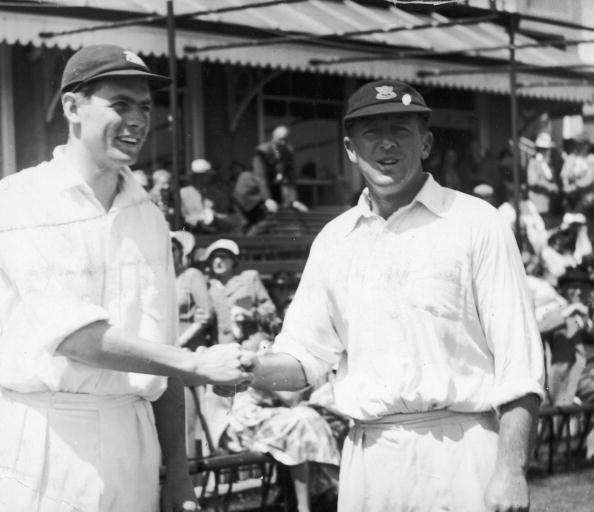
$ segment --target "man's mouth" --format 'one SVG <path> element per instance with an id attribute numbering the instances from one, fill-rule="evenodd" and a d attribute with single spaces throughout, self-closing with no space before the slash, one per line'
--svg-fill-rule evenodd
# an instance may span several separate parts
<path id="1" fill-rule="evenodd" d="M 116 140 L 125 146 L 125 147 L 134 148 L 140 145 L 142 141 L 142 139 L 138 137 L 126 136 L 118 136 L 120 137 L 116 137 Z"/>
<path id="2" fill-rule="evenodd" d="M 390 158 L 384 158 L 376 160 L 381 166 L 387 166 L 396 165 L 400 160 L 400 159 L 392 157 Z"/>

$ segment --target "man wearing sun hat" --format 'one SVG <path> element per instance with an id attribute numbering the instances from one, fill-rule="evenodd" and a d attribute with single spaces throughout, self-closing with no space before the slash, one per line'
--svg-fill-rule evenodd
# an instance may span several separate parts
<path id="1" fill-rule="evenodd" d="M 525 478 L 531 429 L 543 392 L 542 346 L 527 290 L 524 271 L 513 234 L 492 206 L 477 198 L 439 186 L 430 175 L 422 172 L 421 162 L 429 156 L 433 138 L 427 127 L 430 111 L 420 93 L 406 83 L 386 80 L 365 84 L 350 97 L 344 119 L 346 134 L 344 144 L 349 159 L 368 184 L 355 207 L 330 222 L 314 241 L 301 281 L 270 355 L 254 357 L 254 386 L 276 389 L 297 389 L 318 383 L 333 367 L 338 366 L 333 395 L 338 412 L 355 420 L 342 454 L 338 512 L 426 511 L 449 510 L 469 512 L 527 510 L 529 497 Z"/>
<path id="2" fill-rule="evenodd" d="M 95 45 L 78 50 L 67 63 L 61 81 L 61 101 L 70 132 L 66 144 L 55 149 L 52 159 L 0 181 L 0 431 L 0 509 L 15 512 L 90 512 L 195 510 L 197 506 L 185 455 L 183 381 L 189 385 L 212 383 L 241 384 L 251 377 L 242 369 L 241 351 L 235 347 L 214 347 L 193 353 L 173 346 L 177 336 L 177 317 L 171 248 L 165 219 L 130 172 L 150 129 L 151 90 L 167 85 L 169 78 L 152 73 L 136 53 L 113 45 Z M 163 462 L 166 472 L 159 505 L 159 466 Z"/>
<path id="3" fill-rule="evenodd" d="M 551 203 L 554 203 L 560 193 L 556 174 L 552 164 L 552 151 L 554 144 L 551 135 L 546 132 L 542 132 L 535 138 L 535 154 L 530 158 L 527 168 L 527 182 L 529 190 L 529 198 L 536 206 L 539 214 L 549 214 L 551 209 Z"/>

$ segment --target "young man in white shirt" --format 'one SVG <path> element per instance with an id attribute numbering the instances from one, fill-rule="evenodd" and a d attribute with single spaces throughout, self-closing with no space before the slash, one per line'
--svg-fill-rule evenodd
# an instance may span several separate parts
<path id="1" fill-rule="evenodd" d="M 333 392 L 337 409 L 355 422 L 343 449 L 338 512 L 428 511 L 449 510 L 472 512 L 529 510 L 529 495 L 525 476 L 531 434 L 543 387 L 542 347 L 525 282 L 525 274 L 513 234 L 492 206 L 481 200 L 440 186 L 422 170 L 421 162 L 429 156 L 433 138 L 427 127 L 430 110 L 421 95 L 409 85 L 391 80 L 366 84 L 348 99 L 345 146 L 350 161 L 357 166 L 367 184 L 357 206 L 330 222 L 315 240 L 298 289 L 272 350 L 276 353 L 254 359 L 255 385 L 277 389 L 297 389 L 320 380 L 335 365 L 339 365 Z"/>
<path id="2" fill-rule="evenodd" d="M 242 384 L 251 377 L 242 369 L 241 352 L 237 345 L 217 346 L 194 353 L 172 346 L 177 338 L 177 314 L 173 265 L 168 228 L 162 215 L 127 167 L 135 162 L 150 128 L 151 88 L 167 85 L 168 78 L 152 74 L 137 55 L 112 44 L 82 48 L 68 61 L 62 77 L 62 104 L 69 129 L 68 143 L 55 149 L 53 159 L 2 180 L 0 189 L 0 510 L 54 512 L 108 512 L 130 510 L 159 511 L 159 468 L 161 460 L 167 470 L 160 501 L 164 511 L 195 510 L 197 506 L 185 455 L 183 384 Z"/>

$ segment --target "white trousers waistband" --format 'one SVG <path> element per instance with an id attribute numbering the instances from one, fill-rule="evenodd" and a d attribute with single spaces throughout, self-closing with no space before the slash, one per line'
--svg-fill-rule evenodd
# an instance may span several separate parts
<path id="1" fill-rule="evenodd" d="M 78 393 L 54 392 L 43 392 L 23 393 L 14 391 L 4 388 L 0 388 L 0 396 L 5 400 L 19 402 L 32 406 L 59 409 L 63 408 L 68 409 L 74 408 L 83 410 L 98 411 L 117 408 L 128 407 L 136 402 L 145 401 L 145 399 L 137 395 L 97 395 Z"/>
<path id="2" fill-rule="evenodd" d="M 355 420 L 355 426 L 366 429 L 385 429 L 405 427 L 425 427 L 429 428 L 438 425 L 453 424 L 470 421 L 479 421 L 494 418 L 494 412 L 488 411 L 489 412 L 467 413 L 456 412 L 446 409 L 416 413 L 401 413 L 384 416 L 375 420 L 367 421 Z"/>

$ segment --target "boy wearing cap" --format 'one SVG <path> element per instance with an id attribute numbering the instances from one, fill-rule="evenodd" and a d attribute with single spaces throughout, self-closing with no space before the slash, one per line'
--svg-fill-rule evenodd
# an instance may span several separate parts
<path id="1" fill-rule="evenodd" d="M 150 88 L 168 84 L 168 78 L 152 74 L 137 55 L 114 45 L 99 45 L 81 49 L 68 61 L 62 77 L 62 104 L 69 127 L 68 142 L 56 148 L 52 160 L 4 179 L 0 184 L 0 424 L 0 510 L 54 512 L 105 512 L 134 510 L 152 512 L 159 510 L 159 464 L 167 466 L 162 493 L 162 511 L 195 510 L 196 502 L 185 459 L 183 380 L 190 385 L 209 383 L 242 384 L 250 376 L 241 368 L 241 351 L 234 346 L 215 347 L 194 353 L 171 346 L 178 336 L 173 266 L 167 226 L 163 217 L 127 167 L 135 162 L 149 130 L 151 106 Z"/>
<path id="2" fill-rule="evenodd" d="M 417 90 L 401 82 L 383 81 L 366 84 L 350 97 L 345 118 L 347 156 L 362 174 L 367 184 L 357 205 L 328 224 L 314 242 L 299 286 L 274 345 L 275 354 L 254 358 L 255 386 L 295 390 L 308 384 L 315 385 L 335 365 L 339 366 L 333 393 L 338 412 L 355 419 L 341 458 L 339 512 L 431 511 L 450 510 L 469 512 L 527 510 L 529 501 L 525 474 L 531 433 L 538 404 L 543 395 L 542 344 L 526 290 L 524 270 L 512 232 L 499 217 L 495 209 L 482 200 L 439 186 L 430 175 L 422 173 L 421 161 L 429 156 L 433 137 L 426 127 L 430 110 Z"/>

